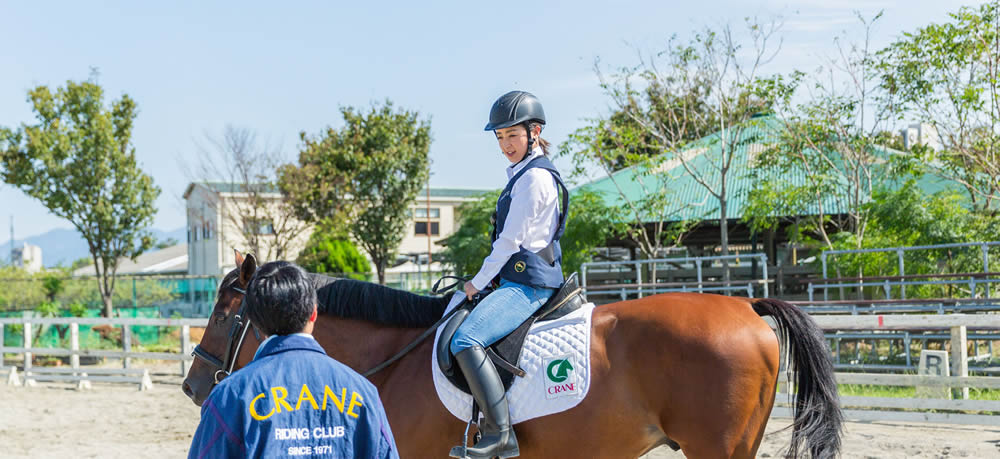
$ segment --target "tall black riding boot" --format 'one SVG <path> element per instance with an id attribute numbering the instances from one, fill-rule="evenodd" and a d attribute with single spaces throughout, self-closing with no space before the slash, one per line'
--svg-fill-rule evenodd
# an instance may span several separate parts
<path id="1" fill-rule="evenodd" d="M 483 348 L 475 346 L 464 350 L 455 355 L 455 359 L 466 377 L 472 394 L 484 415 L 484 422 L 480 423 L 479 429 L 482 435 L 481 440 L 467 450 L 467 457 L 471 459 L 498 457 L 502 459 L 519 456 L 519 450 L 517 441 L 510 423 L 508 406 L 501 380 L 493 363 L 488 357 Z M 450 455 L 454 457 L 462 457 L 462 445 L 452 448 Z"/>

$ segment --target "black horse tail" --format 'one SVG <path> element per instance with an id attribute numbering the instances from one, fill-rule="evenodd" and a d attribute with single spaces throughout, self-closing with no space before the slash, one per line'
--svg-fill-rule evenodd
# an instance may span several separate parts
<path id="1" fill-rule="evenodd" d="M 812 318 L 796 306 L 776 299 L 761 299 L 752 303 L 753 311 L 762 316 L 771 316 L 777 324 L 777 330 L 782 349 L 789 349 L 790 359 L 796 373 L 795 381 L 796 395 L 793 410 L 794 417 L 791 444 L 788 451 L 788 457 L 797 457 L 802 443 L 806 444 L 813 458 L 835 458 L 840 450 L 843 418 L 839 403 L 838 390 L 828 348 L 822 331 Z"/>

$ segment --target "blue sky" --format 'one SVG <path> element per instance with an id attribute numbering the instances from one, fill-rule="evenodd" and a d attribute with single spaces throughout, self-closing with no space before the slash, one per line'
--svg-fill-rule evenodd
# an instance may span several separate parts
<path id="1" fill-rule="evenodd" d="M 882 46 L 904 31 L 947 19 L 947 13 L 974 2 L 848 0 L 687 2 L 665 1 L 592 1 L 511 3 L 459 2 L 129 2 L 0 2 L 0 125 L 9 127 L 34 120 L 25 92 L 40 83 L 53 86 L 87 78 L 93 66 L 110 99 L 127 92 L 140 106 L 133 139 L 141 165 L 163 190 L 154 227 L 167 230 L 185 226 L 181 195 L 188 182 L 181 164 L 195 162 L 195 145 L 206 133 L 218 135 L 226 124 L 247 127 L 280 146 L 290 161 L 297 155 L 299 132 L 316 133 L 326 126 L 340 126 L 338 106 L 362 106 L 387 98 L 432 119 L 432 187 L 499 188 L 504 184 L 504 162 L 490 133 L 482 131 L 491 101 L 510 89 L 527 89 L 542 99 L 549 122 L 543 136 L 557 145 L 588 118 L 607 113 L 609 100 L 603 96 L 593 72 L 595 57 L 610 66 L 635 64 L 636 49 L 655 52 L 673 33 L 683 37 L 702 25 L 740 24 L 746 16 L 782 16 L 783 53 L 764 71 L 785 72 L 795 68 L 812 69 L 835 50 L 832 38 L 845 30 L 858 30 L 854 10 L 868 17 L 885 10 L 872 44 Z M 7 240 L 9 215 L 14 215 L 17 239 L 70 225 L 16 189 L 0 183 L 0 241 Z"/>

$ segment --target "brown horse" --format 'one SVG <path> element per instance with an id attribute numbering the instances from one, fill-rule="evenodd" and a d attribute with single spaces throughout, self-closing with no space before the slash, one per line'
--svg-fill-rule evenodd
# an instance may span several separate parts
<path id="1" fill-rule="evenodd" d="M 591 388 L 586 399 L 570 410 L 520 423 L 515 426 L 523 458 L 637 457 L 660 445 L 678 446 L 688 458 L 753 458 L 759 446 L 774 402 L 779 365 L 779 339 L 761 315 L 772 316 L 797 372 L 792 441 L 787 455 L 797 457 L 803 444 L 813 457 L 835 457 L 839 451 L 842 420 L 829 352 L 820 329 L 798 308 L 777 300 L 735 298 L 708 294 L 680 293 L 659 295 L 600 306 L 594 310 L 591 345 L 592 367 Z M 461 437 L 466 425 L 452 416 L 436 396 L 431 373 L 432 340 L 426 340 L 398 361 L 368 378 L 378 389 L 402 458 L 445 457 Z M 329 355 L 361 373 L 376 366 L 415 339 L 425 329 L 390 325 L 386 310 L 421 304 L 439 318 L 445 302 L 369 284 L 381 294 L 347 299 L 353 304 L 332 308 L 322 303 L 331 300 L 320 293 L 320 314 L 313 334 Z M 222 363 L 235 350 L 234 370 L 249 362 L 259 342 L 254 333 L 239 333 L 237 313 L 242 301 L 242 292 L 257 265 L 250 255 L 221 283 L 218 298 L 199 351 L 219 359 L 212 365 L 209 358 L 196 359 L 182 388 L 199 406 L 213 387 Z M 400 300 L 406 295 L 426 302 Z M 247 338 L 240 347 L 239 334 Z M 400 311 L 413 317 L 415 311 Z"/>

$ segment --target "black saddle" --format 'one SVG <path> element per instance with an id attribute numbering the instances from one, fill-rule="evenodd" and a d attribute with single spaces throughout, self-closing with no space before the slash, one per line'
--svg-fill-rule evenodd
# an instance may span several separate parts
<path id="1" fill-rule="evenodd" d="M 496 366 L 505 390 L 508 390 L 515 376 L 525 376 L 525 371 L 517 367 L 525 339 L 530 328 L 535 322 L 557 319 L 579 309 L 583 302 L 576 272 L 573 273 L 550 299 L 543 306 L 512 332 L 487 348 L 487 353 Z M 437 362 L 444 375 L 457 387 L 466 393 L 470 392 L 464 374 L 454 366 L 454 357 L 450 350 L 450 344 L 455 332 L 468 316 L 475 305 L 466 300 L 458 306 L 458 310 L 445 326 L 438 341 L 436 350 Z"/>

